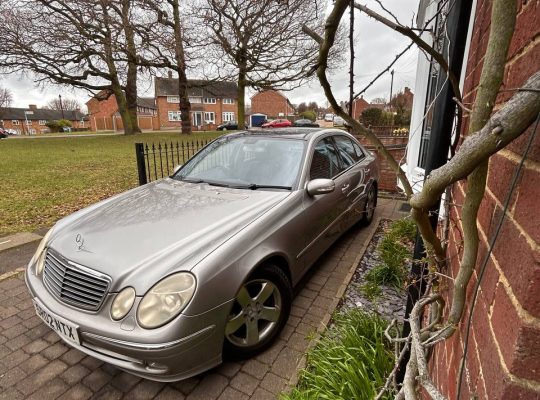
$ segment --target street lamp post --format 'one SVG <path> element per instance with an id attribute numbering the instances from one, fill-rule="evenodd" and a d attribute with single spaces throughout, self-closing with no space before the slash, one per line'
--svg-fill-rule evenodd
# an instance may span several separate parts
<path id="1" fill-rule="evenodd" d="M 63 106 L 61 95 L 59 95 L 59 103 L 61 110 L 62 115 L 62 119 L 65 119 L 64 115 L 64 111 Z"/>

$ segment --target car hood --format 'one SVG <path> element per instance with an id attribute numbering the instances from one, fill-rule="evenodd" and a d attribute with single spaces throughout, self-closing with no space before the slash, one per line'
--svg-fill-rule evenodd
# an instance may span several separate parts
<path id="1" fill-rule="evenodd" d="M 177 269 L 189 270 L 211 252 L 288 196 L 290 192 L 278 191 L 242 190 L 182 182 L 168 178 L 132 190 L 78 212 L 58 222 L 48 245 L 71 261 L 109 275 L 113 281 L 112 292 L 126 285 L 133 285 L 137 291 L 145 290 L 163 276 Z"/>

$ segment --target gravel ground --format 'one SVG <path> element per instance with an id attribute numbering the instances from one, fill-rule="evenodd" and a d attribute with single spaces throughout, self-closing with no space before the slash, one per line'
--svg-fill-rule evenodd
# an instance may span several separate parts
<path id="1" fill-rule="evenodd" d="M 384 218 L 380 223 L 367 248 L 363 257 L 360 262 L 338 307 L 339 310 L 344 311 L 356 308 L 362 308 L 373 312 L 388 320 L 397 318 L 399 323 L 403 322 L 406 300 L 406 292 L 401 289 L 397 290 L 393 287 L 385 286 L 381 286 L 381 294 L 372 301 L 363 294 L 361 287 L 364 282 L 363 278 L 366 273 L 377 265 L 381 263 L 379 252 L 377 250 L 378 245 L 383 238 L 385 229 L 389 226 L 392 221 Z"/>

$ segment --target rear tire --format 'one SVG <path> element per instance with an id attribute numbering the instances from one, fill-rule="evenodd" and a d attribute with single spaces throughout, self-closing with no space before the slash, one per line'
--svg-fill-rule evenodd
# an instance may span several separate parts
<path id="1" fill-rule="evenodd" d="M 366 226 L 370 225 L 373 219 L 377 202 L 377 196 L 378 192 L 376 186 L 372 185 L 369 190 L 368 193 L 365 205 L 362 216 L 361 223 Z"/>
<path id="2" fill-rule="evenodd" d="M 269 347 L 282 329 L 289 317 L 292 300 L 292 289 L 290 281 L 282 269 L 272 263 L 268 263 L 259 268 L 247 279 L 238 292 L 226 324 L 223 353 L 225 358 L 238 360 L 252 357 Z"/>

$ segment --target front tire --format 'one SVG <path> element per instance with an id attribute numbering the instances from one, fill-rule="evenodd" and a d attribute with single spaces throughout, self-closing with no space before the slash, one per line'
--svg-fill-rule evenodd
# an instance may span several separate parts
<path id="1" fill-rule="evenodd" d="M 290 311 L 292 299 L 292 289 L 290 281 L 282 269 L 272 263 L 264 265 L 253 273 L 242 286 L 238 292 L 233 306 L 227 320 L 225 329 L 224 356 L 229 359 L 242 359 L 249 358 L 261 352 L 270 346 L 287 321 Z"/>

